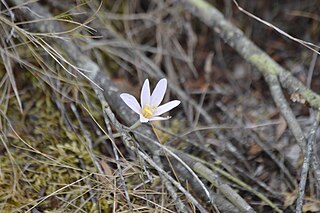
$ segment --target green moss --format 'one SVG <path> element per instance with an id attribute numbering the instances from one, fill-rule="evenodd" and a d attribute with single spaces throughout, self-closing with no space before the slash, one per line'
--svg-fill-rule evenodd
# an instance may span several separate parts
<path id="1" fill-rule="evenodd" d="M 0 156 L 0 207 L 3 212 L 10 212 L 14 211 L 23 212 L 32 207 L 35 206 L 37 210 L 42 212 L 47 211 L 71 212 L 75 211 L 75 207 L 85 205 L 81 208 L 87 212 L 94 212 L 98 204 L 101 209 L 108 210 L 113 201 L 113 197 L 105 196 L 109 194 L 104 192 L 104 196 L 100 196 L 96 193 L 95 199 L 89 199 L 90 196 L 89 191 L 97 185 L 97 181 L 94 174 L 98 172 L 91 156 L 91 152 L 97 152 L 100 150 L 94 150 L 90 151 L 85 143 L 84 136 L 79 132 L 69 130 L 64 124 L 60 111 L 55 106 L 50 89 L 43 85 L 40 88 L 47 88 L 44 90 L 39 90 L 39 83 L 29 86 L 30 91 L 21 95 L 25 111 L 23 115 L 19 113 L 15 97 L 10 98 L 7 116 L 15 131 L 9 130 L 6 133 L 7 140 L 3 140 L 0 144 L 1 151 Z M 75 182 L 88 175 L 88 178 L 75 184 Z M 35 78 L 31 74 L 26 78 Z M 47 198 L 42 200 L 45 196 L 52 195 Z M 31 82 L 38 82 L 33 80 Z"/>

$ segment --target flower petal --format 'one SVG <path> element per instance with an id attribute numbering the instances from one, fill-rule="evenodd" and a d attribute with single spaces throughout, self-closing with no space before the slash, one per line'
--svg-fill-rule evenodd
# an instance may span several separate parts
<path id="1" fill-rule="evenodd" d="M 146 123 L 150 120 L 147 118 L 145 118 L 141 113 L 140 115 L 140 122 L 142 123 Z"/>
<path id="2" fill-rule="evenodd" d="M 144 82 L 141 92 L 141 96 L 140 98 L 141 104 L 141 108 L 145 108 L 143 107 L 147 104 L 150 104 L 150 90 L 149 81 L 147 78 Z"/>
<path id="3" fill-rule="evenodd" d="M 128 107 L 129 107 L 135 112 L 139 114 L 140 114 L 141 108 L 138 102 L 135 97 L 131 95 L 126 93 L 122 93 L 120 96 L 123 101 L 125 102 Z"/>
<path id="4" fill-rule="evenodd" d="M 179 100 L 174 100 L 160 106 L 155 110 L 153 115 L 155 116 L 160 115 L 172 109 L 177 106 L 181 103 Z"/>
<path id="5" fill-rule="evenodd" d="M 167 80 L 164 78 L 157 83 L 157 84 L 153 92 L 152 91 L 151 100 L 151 106 L 155 106 L 158 107 L 162 101 L 164 97 L 167 87 Z"/>
<path id="6" fill-rule="evenodd" d="M 150 121 L 161 120 L 167 120 L 171 118 L 171 116 L 164 117 L 160 117 L 156 116 L 157 117 L 152 117 L 149 119 Z"/>

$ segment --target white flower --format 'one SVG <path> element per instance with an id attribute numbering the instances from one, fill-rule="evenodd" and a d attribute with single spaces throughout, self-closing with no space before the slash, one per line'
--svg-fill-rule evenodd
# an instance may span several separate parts
<path id="1" fill-rule="evenodd" d="M 140 115 L 140 121 L 143 123 L 150 121 L 159 120 L 166 120 L 171 117 L 160 117 L 160 115 L 172 109 L 180 104 L 180 100 L 175 100 L 159 106 L 163 99 L 167 88 L 167 79 L 161 79 L 157 84 L 151 96 L 150 95 L 150 90 L 149 81 L 150 80 L 146 79 L 142 87 L 140 101 L 141 99 L 141 107 L 135 97 L 131 95 L 123 92 L 120 96 L 123 101 L 135 112 Z"/>

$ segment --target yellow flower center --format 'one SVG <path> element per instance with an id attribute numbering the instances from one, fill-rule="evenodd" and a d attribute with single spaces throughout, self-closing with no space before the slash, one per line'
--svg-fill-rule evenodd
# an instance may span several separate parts
<path id="1" fill-rule="evenodd" d="M 152 107 L 148 104 L 146 104 L 143 109 L 141 113 L 145 118 L 149 118 L 153 115 L 153 111 L 158 107 Z"/>

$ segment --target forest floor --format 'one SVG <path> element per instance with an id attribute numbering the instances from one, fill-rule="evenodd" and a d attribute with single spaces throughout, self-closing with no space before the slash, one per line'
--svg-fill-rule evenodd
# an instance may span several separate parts
<path id="1" fill-rule="evenodd" d="M 194 5 L 203 2 L 194 0 L 177 1 L 173 0 L 131 1 L 122 0 L 102 1 L 58 1 L 43 0 L 36 2 L 17 0 L 1 1 L 0 118 L 0 212 L 224 212 L 295 212 L 301 207 L 303 212 L 320 212 L 320 188 L 319 172 L 316 168 L 319 152 L 316 115 L 319 108 L 300 92 L 286 89 L 282 81 L 283 100 L 290 111 L 283 110 L 277 101 L 265 74 L 242 57 L 227 38 L 220 38 L 217 27 L 208 26 L 195 15 L 198 11 Z M 208 2 L 223 14 L 225 20 L 231 23 L 292 76 L 316 94 L 320 91 L 318 50 L 320 26 L 319 1 L 237 1 L 243 9 L 272 25 L 268 25 L 241 11 L 232 0 L 213 0 Z M 168 80 L 168 88 L 163 103 L 173 100 L 180 100 L 181 104 L 167 113 L 172 119 L 139 124 L 137 129 L 127 128 L 140 119 L 120 98 L 120 93 L 130 93 L 139 100 L 144 79 L 149 79 L 151 92 L 162 77 Z M 309 42 L 315 45 L 305 45 L 293 38 Z M 310 141 L 311 152 L 302 141 Z"/>

